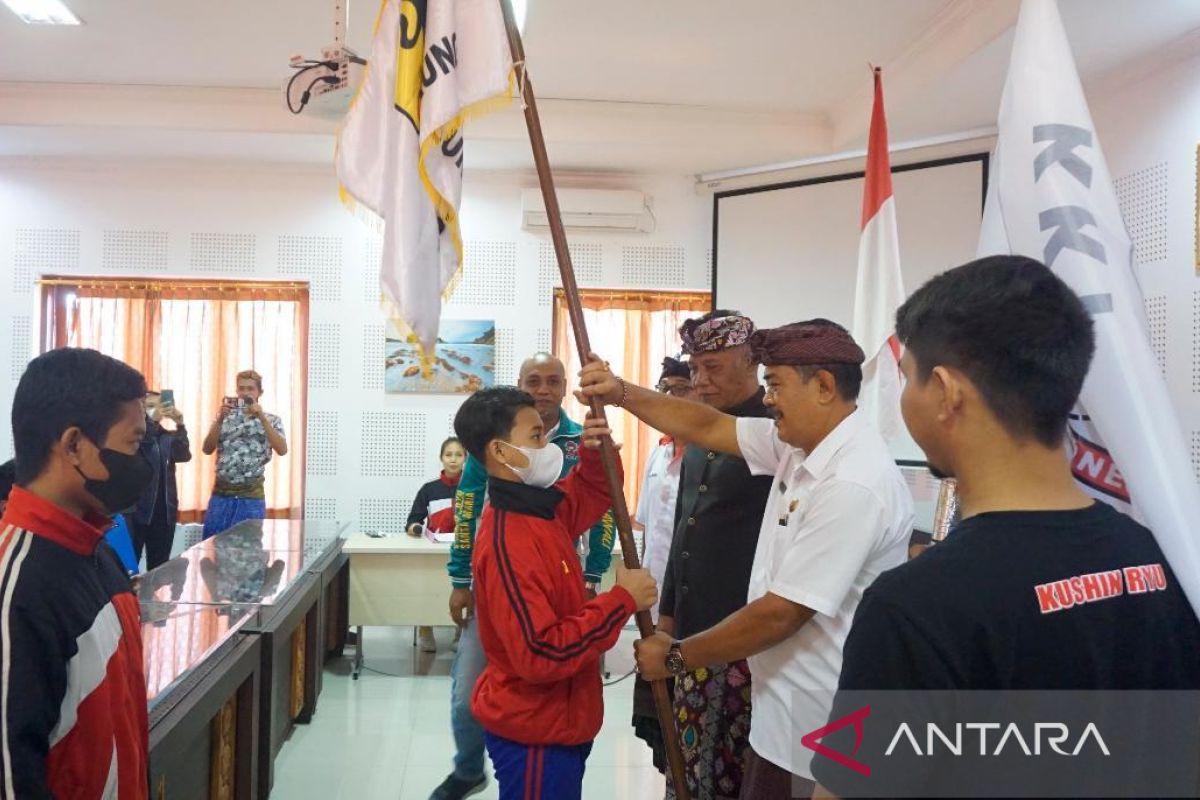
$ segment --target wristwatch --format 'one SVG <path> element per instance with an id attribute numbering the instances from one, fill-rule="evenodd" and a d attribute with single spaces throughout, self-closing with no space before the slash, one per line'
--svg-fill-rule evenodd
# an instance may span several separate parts
<path id="1" fill-rule="evenodd" d="M 584 586 L 586 591 L 593 592 L 597 592 L 598 588 L 598 583 L 590 581 L 585 581 Z"/>
<path id="2" fill-rule="evenodd" d="M 687 668 L 681 653 L 681 640 L 674 640 L 671 645 L 665 658 L 665 665 L 667 669 L 672 675 L 679 676 L 687 672 Z"/>

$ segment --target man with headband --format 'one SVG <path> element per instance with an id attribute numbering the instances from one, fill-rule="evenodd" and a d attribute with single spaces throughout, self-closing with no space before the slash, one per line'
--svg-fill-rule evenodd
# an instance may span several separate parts
<path id="1" fill-rule="evenodd" d="M 624 408 L 665 433 L 685 432 L 699 446 L 741 456 L 755 475 L 774 475 L 774 485 L 758 538 L 747 605 L 709 629 L 682 639 L 659 634 L 636 645 L 639 669 L 649 680 L 747 657 L 753 674 L 753 722 L 742 797 L 760 800 L 810 796 L 812 791 L 811 750 L 801 745 L 802 736 L 825 725 L 841 667 L 842 646 L 862 594 L 880 573 L 904 562 L 913 520 L 911 496 L 879 433 L 855 410 L 865 354 L 842 326 L 818 319 L 757 332 L 750 340 L 756 359 L 766 366 L 767 402 L 776 420 L 741 419 L 625 383 L 596 360 L 583 369 L 582 394 Z"/>
<path id="2" fill-rule="evenodd" d="M 753 475 L 744 459 L 698 444 L 687 426 L 653 425 L 663 432 L 689 442 L 683 457 L 673 536 L 661 593 L 658 628 L 667 637 L 686 637 L 705 631 L 745 605 L 761 516 L 772 484 L 769 477 Z M 692 798 L 696 800 L 724 800 L 740 796 L 743 765 L 749 745 L 751 713 L 750 670 L 742 656 L 700 666 L 677 677 L 674 683 L 674 700 Z M 715 414 L 723 412 L 731 417 L 770 418 L 749 343 L 755 328 L 752 320 L 734 311 L 718 310 L 684 323 L 680 330 L 684 354 L 688 356 L 695 397 Z M 668 798 L 675 796 L 668 779 Z M 665 399 L 671 394 L 654 392 Z"/>

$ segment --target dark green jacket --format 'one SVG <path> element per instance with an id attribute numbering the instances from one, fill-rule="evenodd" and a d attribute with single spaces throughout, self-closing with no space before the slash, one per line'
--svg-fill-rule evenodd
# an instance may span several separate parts
<path id="1" fill-rule="evenodd" d="M 488 476 L 485 467 L 472 457 L 468 455 L 455 497 L 455 538 L 450 550 L 448 570 L 452 585 L 456 588 L 470 588 L 472 583 L 471 559 L 478 520 L 482 513 Z M 610 566 L 615 539 L 615 524 L 612 512 L 608 511 L 589 531 L 589 550 L 584 568 L 585 581 L 597 583 Z M 568 418 L 560 409 L 559 425 L 550 443 L 559 447 L 565 454 L 561 477 L 565 476 L 578 462 L 583 427 Z"/>

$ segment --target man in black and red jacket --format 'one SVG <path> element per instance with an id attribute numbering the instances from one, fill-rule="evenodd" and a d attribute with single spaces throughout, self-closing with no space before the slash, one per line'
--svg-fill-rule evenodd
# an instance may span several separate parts
<path id="1" fill-rule="evenodd" d="M 142 800 L 148 797 L 148 721 L 138 605 L 120 561 L 102 537 L 112 514 L 134 505 L 150 477 L 150 465 L 137 453 L 147 425 L 142 403 L 147 388 L 141 374 L 126 365 L 91 350 L 59 349 L 31 361 L 15 392 L 12 415 L 17 477 L 0 524 L 0 635 L 0 798 L 110 798 Z"/>

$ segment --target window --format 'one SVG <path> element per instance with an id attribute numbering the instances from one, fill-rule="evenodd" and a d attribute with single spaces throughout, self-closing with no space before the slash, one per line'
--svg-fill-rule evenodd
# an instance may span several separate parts
<path id="1" fill-rule="evenodd" d="M 300 516 L 303 496 L 307 377 L 308 286 L 301 283 L 172 280 L 154 281 L 49 277 L 42 280 L 41 352 L 62 346 L 94 348 L 141 370 L 151 390 L 172 389 L 189 435 L 193 460 L 177 466 L 181 522 L 201 520 L 214 484 L 215 457 L 204 457 L 200 448 L 223 398 L 234 394 L 236 372 L 251 368 L 263 375 L 263 407 L 283 420 L 289 448 L 287 456 L 275 456 L 266 471 L 266 500 L 269 516 Z"/>
<path id="2" fill-rule="evenodd" d="M 711 309 L 711 295 L 706 292 L 665 292 L 580 289 L 580 297 L 592 350 L 610 362 L 614 373 L 631 382 L 648 388 L 656 385 L 665 356 L 678 357 L 681 346 L 677 330 L 686 319 L 702 315 Z M 621 454 L 625 472 L 624 489 L 632 518 L 636 511 L 643 473 L 648 455 L 662 435 L 623 410 L 609 408 L 609 419 L 615 440 L 623 445 Z M 581 367 L 562 288 L 555 289 L 553 333 L 554 354 L 564 361 L 570 385 Z M 587 410 L 569 393 L 564 407 L 571 418 L 582 421 Z"/>

